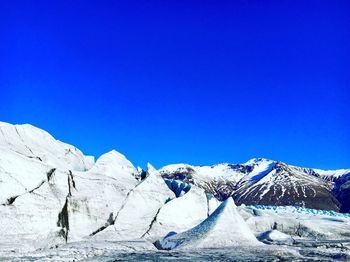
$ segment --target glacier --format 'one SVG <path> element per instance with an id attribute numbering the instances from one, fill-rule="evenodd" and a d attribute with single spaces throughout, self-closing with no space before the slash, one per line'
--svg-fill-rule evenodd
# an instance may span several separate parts
<path id="1" fill-rule="evenodd" d="M 228 246 L 232 247 L 237 246 L 250 246 L 261 245 L 238 212 L 232 198 L 230 198 L 221 203 L 220 205 L 211 215 L 198 225 L 185 232 L 178 234 L 168 235 L 158 242 L 157 245 L 160 249 L 191 248 L 227 247 Z"/>
<path id="2" fill-rule="evenodd" d="M 350 170 L 323 171 L 289 166 L 280 162 L 266 159 L 253 159 L 243 164 L 222 164 L 198 167 L 185 164 L 177 164 L 166 166 L 158 170 L 149 163 L 146 171 L 135 167 L 122 153 L 112 150 L 96 159 L 91 156 L 86 156 L 76 147 L 57 140 L 45 131 L 28 124 L 16 125 L 0 122 L 0 260 L 5 261 L 39 260 L 74 261 L 85 259 L 108 260 L 115 258 L 125 258 L 125 254 L 131 259 L 167 258 L 173 256 L 179 258 L 190 258 L 192 250 L 197 259 L 223 256 L 249 259 L 249 254 L 262 254 L 266 257 L 284 256 L 300 259 L 313 257 L 328 258 L 338 257 L 349 259 L 350 215 L 345 212 L 340 213 L 335 201 L 326 202 L 334 209 L 327 210 L 308 208 L 307 198 L 322 200 L 325 195 L 311 197 L 314 191 L 329 195 L 334 185 L 342 200 L 347 198 L 346 185 Z M 284 195 L 299 193 L 295 199 L 305 201 L 305 205 L 288 206 L 281 199 L 283 193 L 277 195 L 280 181 L 289 181 L 292 189 L 285 188 Z M 273 203 L 285 205 L 264 205 Z M 258 197 L 245 197 L 254 194 Z M 237 201 L 243 199 L 246 203 Z M 276 195 L 271 194 L 275 189 Z"/>

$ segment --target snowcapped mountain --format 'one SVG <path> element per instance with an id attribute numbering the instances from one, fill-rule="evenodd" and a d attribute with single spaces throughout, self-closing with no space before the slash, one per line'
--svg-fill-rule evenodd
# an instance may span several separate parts
<path id="1" fill-rule="evenodd" d="M 240 245 L 261 246 L 255 236 L 267 235 L 270 241 L 275 237 L 289 235 L 311 237 L 315 234 L 319 237 L 345 238 L 349 236 L 350 217 L 332 212 L 306 210 L 317 218 L 309 219 L 323 225 L 318 227 L 303 220 L 305 215 L 298 216 L 300 209 L 287 208 L 282 210 L 264 206 L 235 206 L 243 203 L 251 205 L 293 205 L 345 212 L 349 212 L 350 170 L 324 171 L 290 166 L 280 162 L 264 159 L 253 159 L 243 164 L 221 164 L 213 166 L 170 165 L 157 170 L 149 164 L 147 171 L 136 168 L 125 156 L 113 150 L 101 156 L 95 161 L 93 157 L 84 155 L 79 149 L 57 140 L 45 131 L 30 125 L 13 125 L 0 122 L 0 260 L 13 256 L 18 257 L 38 249 L 44 261 L 53 256 L 51 252 L 65 253 L 68 260 L 84 259 L 93 250 L 99 254 L 107 248 L 129 252 L 134 249 L 156 251 L 155 246 L 166 249 L 223 247 Z M 282 232 L 270 232 L 272 227 Z M 284 219 L 280 214 L 291 217 Z"/>
<path id="2" fill-rule="evenodd" d="M 250 160 L 243 164 L 220 164 L 212 166 L 194 166 L 182 164 L 164 166 L 159 171 L 165 179 L 179 180 L 196 185 L 204 189 L 208 193 L 212 194 L 221 201 L 232 196 L 237 204 L 256 205 L 279 205 L 283 206 L 292 205 L 310 208 L 330 210 L 345 212 L 350 212 L 349 200 L 350 194 L 350 170 L 343 170 L 325 171 L 317 169 L 295 167 L 281 162 L 261 158 Z"/>

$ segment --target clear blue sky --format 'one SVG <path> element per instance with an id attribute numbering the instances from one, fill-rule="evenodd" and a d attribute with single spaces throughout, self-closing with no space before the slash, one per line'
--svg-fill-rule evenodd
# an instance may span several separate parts
<path id="1" fill-rule="evenodd" d="M 350 168 L 350 1 L 251 1 L 245 0 L 227 1 L 6 1 L 0 1 L 0 120 L 12 123 L 30 123 L 46 130 L 59 139 L 75 145 L 85 153 L 97 156 L 112 149 L 122 152 L 136 165 L 144 166 L 149 161 L 157 167 L 171 163 L 212 164 L 220 162 L 243 162 L 254 157 L 265 157 L 303 166 L 325 168 Z"/>

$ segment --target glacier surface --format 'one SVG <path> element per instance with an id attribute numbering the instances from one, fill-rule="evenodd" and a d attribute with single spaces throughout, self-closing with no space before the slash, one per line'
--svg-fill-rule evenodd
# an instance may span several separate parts
<path id="1" fill-rule="evenodd" d="M 182 164 L 169 166 L 157 170 L 149 164 L 146 171 L 136 168 L 125 156 L 114 150 L 103 155 L 95 161 L 94 157 L 86 156 L 77 148 L 57 140 L 45 131 L 30 125 L 16 125 L 0 122 L 0 260 L 17 261 L 27 260 L 62 261 L 127 259 L 184 259 L 199 260 L 222 257 L 251 258 L 251 254 L 258 253 L 267 258 L 283 256 L 298 259 L 313 257 L 331 259 L 335 257 L 349 259 L 350 214 L 292 206 L 244 205 L 236 206 L 231 196 L 222 201 L 217 196 L 229 186 L 250 185 L 256 186 L 261 182 L 263 193 L 271 175 L 279 169 L 303 172 L 301 168 L 285 167 L 275 161 L 264 159 L 254 159 L 239 165 L 221 164 L 211 167 L 206 166 L 198 167 Z M 348 175 L 348 170 L 332 171 L 307 170 L 315 180 L 324 179 L 330 183 L 335 183 Z M 162 251 L 155 247 L 175 250 Z M 287 174 L 293 178 L 293 173 Z"/>

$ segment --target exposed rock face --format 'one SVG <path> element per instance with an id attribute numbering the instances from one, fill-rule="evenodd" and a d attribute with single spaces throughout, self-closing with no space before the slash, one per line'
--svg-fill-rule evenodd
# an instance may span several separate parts
<path id="1" fill-rule="evenodd" d="M 184 181 L 184 182 L 196 185 L 204 189 L 208 193 L 214 195 L 217 199 L 221 201 L 226 199 L 231 195 L 233 191 L 237 189 L 237 184 L 241 178 L 248 174 L 246 168 L 242 165 L 237 165 L 221 164 L 213 166 L 193 166 L 182 164 L 175 164 L 173 165 L 166 166 L 158 170 L 164 178 L 170 180 Z"/>
<path id="2" fill-rule="evenodd" d="M 334 194 L 341 204 L 340 208 L 340 212 L 349 213 L 350 213 L 350 172 L 349 172 L 344 175 L 340 177 L 335 180 Z"/>
<path id="3" fill-rule="evenodd" d="M 267 175 L 257 181 L 247 182 L 242 185 L 238 190 L 234 192 L 233 196 L 236 200 L 237 204 L 258 205 L 294 205 L 319 209 L 332 210 L 339 211 L 339 203 L 333 195 L 332 190 L 333 185 L 327 181 L 325 181 L 321 178 L 307 174 L 295 168 L 291 167 L 279 162 L 275 164 L 275 165 Z"/>

